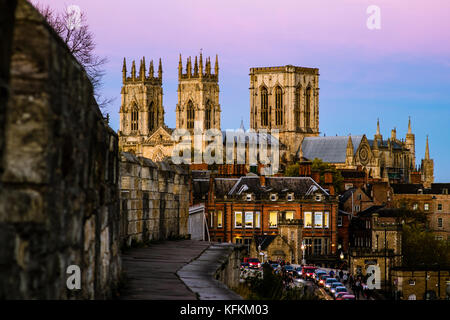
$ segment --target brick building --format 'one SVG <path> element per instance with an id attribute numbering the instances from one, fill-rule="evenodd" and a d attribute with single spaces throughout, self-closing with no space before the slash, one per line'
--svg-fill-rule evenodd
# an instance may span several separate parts
<path id="1" fill-rule="evenodd" d="M 258 176 L 252 173 L 239 178 L 226 178 L 196 173 L 196 178 L 193 177 L 192 184 L 194 202 L 205 202 L 209 234 L 212 241 L 219 241 L 246 244 L 250 247 L 255 237 L 276 236 L 281 232 L 281 220 L 302 221 L 302 236 L 296 240 L 296 248 L 302 246 L 298 239 L 302 239 L 306 247 L 305 252 L 307 262 L 327 263 L 335 258 L 337 241 L 337 218 L 338 200 L 310 177 L 274 177 Z M 286 237 L 290 239 L 292 229 Z"/>

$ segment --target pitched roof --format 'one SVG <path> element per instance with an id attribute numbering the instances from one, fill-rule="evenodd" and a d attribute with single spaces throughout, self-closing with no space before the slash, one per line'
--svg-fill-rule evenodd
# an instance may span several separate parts
<path id="1" fill-rule="evenodd" d="M 297 197 L 310 195 L 316 192 L 319 192 L 326 195 L 330 195 L 310 177 L 265 177 L 265 185 L 261 187 L 261 181 L 259 176 L 249 176 L 240 177 L 238 180 L 228 192 L 228 196 L 240 196 L 243 192 L 248 193 L 252 193 L 258 197 L 266 194 L 273 193 L 283 194 L 292 193 Z"/>
<path id="2" fill-rule="evenodd" d="M 273 241 L 277 236 L 275 235 L 263 235 L 261 236 L 255 236 L 256 247 L 259 247 L 257 246 L 261 245 L 261 250 L 265 250 Z"/>
<path id="3" fill-rule="evenodd" d="M 304 157 L 311 160 L 318 158 L 325 162 L 334 163 L 345 163 L 346 157 L 346 152 L 348 140 L 348 136 L 329 136 L 325 137 L 305 137 L 302 143 L 302 152 Z M 351 136 L 352 142 L 354 149 L 354 153 L 356 152 L 361 142 L 363 135 L 356 136 Z"/>

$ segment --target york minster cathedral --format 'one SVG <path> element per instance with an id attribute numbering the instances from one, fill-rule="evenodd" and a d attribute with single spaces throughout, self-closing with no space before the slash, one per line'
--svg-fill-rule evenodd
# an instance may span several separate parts
<path id="1" fill-rule="evenodd" d="M 378 121 L 376 133 L 372 137 L 366 134 L 347 136 L 320 136 L 319 125 L 319 69 L 286 65 L 288 66 L 250 68 L 250 129 L 256 131 L 277 129 L 280 149 L 280 160 L 281 168 L 298 161 L 321 159 L 332 164 L 339 169 L 364 168 L 370 177 L 386 181 L 411 182 L 411 175 L 419 175 L 422 182 L 429 185 L 434 181 L 433 173 L 434 163 L 430 157 L 428 139 L 427 140 L 425 156 L 420 166 L 416 166 L 415 151 L 415 140 L 410 121 L 405 139 L 397 137 L 395 128 L 391 132 L 390 138 L 383 138 Z M 133 60 L 129 76 L 125 59 L 123 63 L 120 117 L 119 142 L 121 150 L 158 161 L 171 156 L 175 143 L 171 137 L 173 130 L 164 123 L 164 114 L 162 80 L 162 63 L 160 58 L 157 72 L 151 60 L 148 71 L 144 57 L 140 62 L 138 71 Z M 194 122 L 200 123 L 201 130 L 216 129 L 221 130 L 221 107 L 219 101 L 219 64 L 217 54 L 213 65 L 209 57 L 204 60 L 201 54 L 193 60 L 189 56 L 184 66 L 180 55 L 178 67 L 178 101 L 176 107 L 176 129 L 186 129 L 193 134 Z"/>

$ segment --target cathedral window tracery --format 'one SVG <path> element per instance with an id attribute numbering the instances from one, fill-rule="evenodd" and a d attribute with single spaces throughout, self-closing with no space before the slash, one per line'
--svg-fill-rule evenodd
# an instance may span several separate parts
<path id="1" fill-rule="evenodd" d="M 264 86 L 261 90 L 261 125 L 264 126 L 268 126 L 268 92 L 266 88 Z"/>
<path id="2" fill-rule="evenodd" d="M 305 127 L 308 128 L 310 127 L 310 119 L 311 101 L 311 87 L 309 87 L 306 89 L 305 114 Z"/>
<path id="3" fill-rule="evenodd" d="M 281 87 L 277 87 L 275 90 L 275 115 L 276 125 L 279 126 L 283 124 L 283 95 Z"/>
<path id="4" fill-rule="evenodd" d="M 190 129 L 194 129 L 194 126 L 195 112 L 193 104 L 191 100 L 189 100 L 187 107 L 187 128 Z"/>

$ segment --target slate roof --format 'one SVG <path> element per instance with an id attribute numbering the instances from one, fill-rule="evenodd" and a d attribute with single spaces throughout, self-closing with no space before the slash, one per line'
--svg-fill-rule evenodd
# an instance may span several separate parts
<path id="1" fill-rule="evenodd" d="M 444 190 L 445 188 L 447 190 L 447 194 L 449 194 L 450 190 L 450 183 L 434 183 L 432 184 L 431 185 L 431 191 L 429 191 L 433 194 L 444 194 Z"/>
<path id="2" fill-rule="evenodd" d="M 273 241 L 277 236 L 275 235 L 264 235 L 260 236 L 256 236 L 254 237 L 255 239 L 256 246 L 257 248 L 260 244 L 261 246 L 261 250 L 266 250 L 267 248 Z"/>
<path id="3" fill-rule="evenodd" d="M 325 162 L 334 163 L 345 163 L 346 157 L 346 152 L 348 140 L 348 136 L 328 136 L 326 137 L 308 137 L 304 138 L 302 145 L 302 152 L 304 157 L 310 160 L 315 160 L 313 159 L 318 158 Z M 354 149 L 354 153 L 356 152 L 361 142 L 363 135 L 356 136 L 351 136 L 352 141 Z"/>
<path id="4" fill-rule="evenodd" d="M 383 206 L 379 206 L 375 205 L 377 206 L 372 206 L 363 211 L 362 211 L 356 216 L 361 217 L 369 217 L 373 215 L 371 214 L 378 213 L 379 217 L 396 217 L 399 215 L 400 209 L 392 208 L 387 208 Z"/>
<path id="5" fill-rule="evenodd" d="M 272 193 L 276 193 L 280 195 L 291 193 L 294 193 L 294 197 L 300 197 L 310 195 L 316 192 L 326 195 L 330 195 L 310 177 L 265 177 L 265 187 L 261 186 L 260 177 L 256 176 L 245 176 L 238 179 L 238 180 L 229 191 L 228 196 L 239 196 L 244 193 L 252 193 L 258 198 L 264 197 Z"/>
<path id="6" fill-rule="evenodd" d="M 192 187 L 194 199 L 201 200 L 205 195 L 205 200 L 206 198 L 206 196 L 209 190 L 209 179 L 195 179 L 193 180 L 192 181 Z"/>
<path id="7" fill-rule="evenodd" d="M 423 193 L 425 193 L 425 190 L 422 184 L 413 184 L 407 183 L 405 184 L 391 184 L 394 194 L 418 194 L 419 189 L 422 189 Z"/>

